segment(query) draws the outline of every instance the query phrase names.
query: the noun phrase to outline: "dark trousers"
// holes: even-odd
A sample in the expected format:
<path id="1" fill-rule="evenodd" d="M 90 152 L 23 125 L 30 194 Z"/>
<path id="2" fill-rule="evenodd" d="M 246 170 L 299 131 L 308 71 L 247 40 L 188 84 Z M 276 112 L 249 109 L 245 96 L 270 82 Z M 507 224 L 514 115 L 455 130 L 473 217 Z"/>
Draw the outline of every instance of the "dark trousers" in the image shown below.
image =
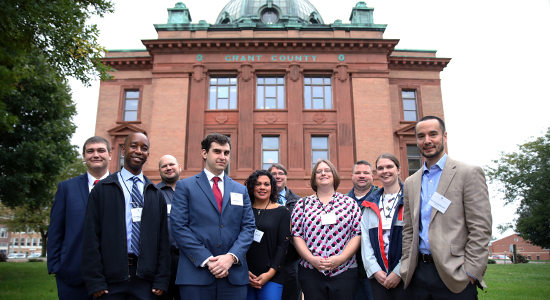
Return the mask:
<path id="1" fill-rule="evenodd" d="M 93 299 L 104 300 L 155 300 L 156 295 L 152 291 L 152 282 L 145 279 L 141 278 L 136 275 L 136 265 L 129 265 L 130 281 L 123 281 L 108 283 L 108 293 Z"/>
<path id="2" fill-rule="evenodd" d="M 283 291 L 281 299 L 286 300 L 302 300 L 302 292 L 298 278 L 298 270 L 299 260 L 292 262 L 285 262 L 285 264 L 282 272 L 284 272 L 285 276 L 285 281 L 283 285 Z"/>
<path id="3" fill-rule="evenodd" d="M 334 300 L 353 299 L 357 283 L 357 277 L 358 275 L 357 268 L 351 268 L 341 274 L 331 277 L 326 276 L 322 273 L 315 269 L 309 269 L 299 265 L 299 279 L 305 300 Z"/>
<path id="4" fill-rule="evenodd" d="M 76 286 L 72 286 L 68 285 L 62 281 L 58 278 L 56 278 L 57 287 L 58 291 L 58 298 L 61 300 L 90 300 L 94 298 L 89 295 L 86 287 L 85 283 L 81 283 L 80 285 Z"/>
<path id="5" fill-rule="evenodd" d="M 410 283 L 406 290 L 409 294 L 409 299 L 421 300 L 425 299 L 442 300 L 460 300 L 477 299 L 477 290 L 475 285 L 470 283 L 468 285 L 461 293 L 454 293 L 448 289 L 440 277 L 434 263 L 427 263 L 419 260 Z"/>
<path id="6" fill-rule="evenodd" d="M 368 278 L 358 277 L 357 282 L 357 286 L 356 288 L 354 300 L 374 300 L 372 292 L 371 284 Z"/>
<path id="7" fill-rule="evenodd" d="M 212 300 L 216 299 L 223 300 L 245 300 L 247 295 L 247 285 L 234 285 L 230 283 L 227 277 L 219 279 L 215 279 L 213 283 L 208 285 L 179 285 L 181 298 L 183 300 Z"/>
<path id="8" fill-rule="evenodd" d="M 177 275 L 177 271 L 179 260 L 180 255 L 178 254 L 172 254 L 171 257 L 170 278 L 168 291 L 165 291 L 162 296 L 157 296 L 156 299 L 159 300 L 180 300 L 180 295 L 179 286 L 175 284 L 175 282 Z"/>
<path id="9" fill-rule="evenodd" d="M 372 288 L 372 292 L 374 300 L 402 300 L 409 299 L 408 293 L 404 289 L 404 284 L 402 280 L 400 282 L 395 288 L 388 289 L 382 285 L 374 278 L 369 280 Z"/>

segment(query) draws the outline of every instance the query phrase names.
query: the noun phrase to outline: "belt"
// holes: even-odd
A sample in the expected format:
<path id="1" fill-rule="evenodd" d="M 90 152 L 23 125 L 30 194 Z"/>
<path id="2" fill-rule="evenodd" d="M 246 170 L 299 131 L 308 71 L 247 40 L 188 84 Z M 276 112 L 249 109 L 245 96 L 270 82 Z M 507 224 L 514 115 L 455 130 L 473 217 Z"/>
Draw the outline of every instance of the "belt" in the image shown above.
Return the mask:
<path id="1" fill-rule="evenodd" d="M 128 265 L 137 265 L 138 258 L 135 254 L 131 253 L 129 253 L 128 256 Z"/>
<path id="2" fill-rule="evenodd" d="M 422 261 L 426 263 L 433 263 L 434 261 L 433 256 L 430 254 L 425 254 L 419 253 L 418 259 L 420 260 L 418 261 Z"/>

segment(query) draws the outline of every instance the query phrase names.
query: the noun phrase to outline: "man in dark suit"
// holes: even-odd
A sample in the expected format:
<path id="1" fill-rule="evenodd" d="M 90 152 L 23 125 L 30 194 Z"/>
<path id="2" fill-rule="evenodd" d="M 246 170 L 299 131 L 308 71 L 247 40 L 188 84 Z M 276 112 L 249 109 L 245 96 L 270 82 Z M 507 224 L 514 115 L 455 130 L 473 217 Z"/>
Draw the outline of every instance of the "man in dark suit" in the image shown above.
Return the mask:
<path id="1" fill-rule="evenodd" d="M 129 299 L 152 300 L 168 289 L 170 259 L 167 220 L 167 207 L 164 198 L 154 184 L 143 174 L 142 169 L 149 155 L 149 140 L 143 133 L 131 133 L 126 139 L 121 149 L 124 160 L 124 166 L 120 172 L 114 173 L 97 184 L 90 194 L 84 224 L 82 259 L 82 275 L 89 294 L 101 299 Z"/>
<path id="2" fill-rule="evenodd" d="M 168 290 L 160 296 L 157 296 L 157 300 L 180 300 L 179 288 L 175 283 L 180 254 L 179 248 L 171 233 L 170 222 L 170 214 L 172 201 L 176 184 L 180 177 L 181 167 L 177 159 L 171 155 L 164 155 L 159 162 L 159 170 L 162 181 L 155 186 L 162 192 L 167 205 L 167 212 L 170 248 L 171 257 L 170 272 L 170 281 Z"/>
<path id="3" fill-rule="evenodd" d="M 409 292 L 411 299 L 439 299 L 443 300 L 460 299 L 478 299 L 476 286 L 485 287 L 483 279 L 487 265 L 488 245 L 491 236 L 492 218 L 487 186 L 483 170 L 479 167 L 454 160 L 445 153 L 445 144 L 447 137 L 444 121 L 434 116 L 425 116 L 415 126 L 416 142 L 425 161 L 423 168 L 407 178 L 404 184 L 403 234 L 402 255 L 400 272 L 405 287 Z"/>
<path id="4" fill-rule="evenodd" d="M 111 156 L 111 148 L 109 142 L 102 137 L 94 136 L 85 141 L 83 148 L 83 159 L 88 169 L 87 173 L 59 183 L 54 202 L 51 211 L 47 248 L 48 258 L 47 265 L 49 274 L 55 274 L 56 278 L 59 300 L 91 299 L 87 292 L 82 276 L 81 264 L 82 241 L 84 220 L 89 193 L 98 181 L 104 178 L 109 174 L 108 167 Z"/>
<path id="5" fill-rule="evenodd" d="M 229 162 L 231 146 L 228 137 L 217 133 L 211 133 L 202 142 L 202 157 L 206 164 L 202 172 L 194 176 L 178 181 L 172 203 L 171 216 L 172 235 L 178 244 L 182 255 L 179 261 L 176 284 L 180 285 L 180 293 L 183 299 L 223 299 L 242 300 L 246 298 L 247 290 L 246 286 L 249 282 L 248 268 L 245 256 L 253 239 L 255 222 L 247 189 L 223 173 Z"/>

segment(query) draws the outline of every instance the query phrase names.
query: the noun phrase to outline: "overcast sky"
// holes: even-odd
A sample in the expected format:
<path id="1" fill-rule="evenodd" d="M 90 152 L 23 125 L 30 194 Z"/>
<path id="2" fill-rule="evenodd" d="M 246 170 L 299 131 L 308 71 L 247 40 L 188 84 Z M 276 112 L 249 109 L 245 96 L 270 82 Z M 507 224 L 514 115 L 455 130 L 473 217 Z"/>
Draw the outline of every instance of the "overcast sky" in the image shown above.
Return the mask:
<path id="1" fill-rule="evenodd" d="M 400 39 L 397 49 L 424 49 L 437 50 L 437 56 L 453 58 L 441 74 L 444 110 L 447 128 L 449 153 L 453 158 L 481 166 L 489 165 L 503 151 L 509 152 L 517 150 L 517 146 L 534 136 L 541 136 L 550 125 L 549 111 L 550 105 L 550 60 L 547 55 L 550 48 L 550 0 L 511 1 L 505 0 L 449 1 L 435 0 L 374 0 L 366 2 L 368 7 L 374 7 L 374 23 L 388 25 L 383 38 Z M 177 1 L 115 0 L 115 12 L 104 17 L 91 19 L 100 28 L 99 42 L 108 49 L 144 49 L 141 39 L 157 39 L 157 34 L 152 24 L 163 24 L 167 22 L 167 8 L 172 8 Z M 71 141 L 80 147 L 88 137 L 94 135 L 99 89 L 99 82 L 95 81 L 91 88 L 84 88 L 79 82 L 71 81 L 73 97 L 77 104 L 78 115 L 73 119 L 78 128 Z M 327 1 L 310 0 L 327 24 L 339 19 L 348 24 L 352 9 L 358 1 L 352 0 Z M 183 1 L 189 9 L 194 24 L 203 19 L 213 24 L 228 0 L 189 0 Z M 499 234 L 495 225 L 513 220 L 515 208 L 510 206 L 503 207 L 503 202 L 491 185 L 490 190 L 493 218 L 493 236 L 502 237 L 512 233 Z"/>

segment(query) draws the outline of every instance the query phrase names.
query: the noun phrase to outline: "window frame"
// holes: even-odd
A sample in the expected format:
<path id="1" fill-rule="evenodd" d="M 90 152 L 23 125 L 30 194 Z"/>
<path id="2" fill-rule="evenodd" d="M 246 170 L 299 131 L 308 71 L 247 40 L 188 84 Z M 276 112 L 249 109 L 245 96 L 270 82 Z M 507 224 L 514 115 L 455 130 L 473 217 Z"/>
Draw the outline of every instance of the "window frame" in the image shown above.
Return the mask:
<path id="1" fill-rule="evenodd" d="M 235 74 L 209 74 L 207 80 L 206 89 L 207 87 L 206 96 L 206 100 L 205 102 L 206 106 L 205 111 L 239 111 L 239 76 Z M 212 109 L 210 107 L 210 93 L 212 85 L 211 80 L 214 78 L 228 78 L 229 80 L 228 89 L 229 87 L 228 94 L 228 108 L 218 108 L 218 102 L 219 98 L 217 97 L 218 93 L 218 88 L 216 88 L 216 108 Z M 235 83 L 236 92 L 235 93 L 235 108 L 231 108 L 231 79 L 234 78 L 236 82 Z M 216 83 L 215 87 L 219 87 L 218 83 Z"/>
<path id="2" fill-rule="evenodd" d="M 422 169 L 424 161 L 421 153 L 416 144 L 407 144 L 409 143 L 405 144 L 406 159 L 407 165 L 406 163 L 407 171 L 407 177 L 415 173 L 413 172 L 412 174 L 409 166 L 409 159 L 414 158 L 418 158 L 420 162 L 420 168 L 415 171 L 415 172 L 419 170 Z M 414 157 L 409 155 L 408 147 L 411 146 L 417 148 L 419 153 L 418 156 L 419 157 L 414 156 Z"/>
<path id="3" fill-rule="evenodd" d="M 415 123 L 423 117 L 422 103 L 421 90 L 421 85 L 398 85 L 398 96 L 399 100 L 400 118 L 400 123 Z M 416 102 L 416 109 L 417 121 L 406 121 L 404 115 L 403 95 L 403 91 L 412 91 L 415 90 Z"/>
<path id="4" fill-rule="evenodd" d="M 306 176 L 310 176 L 312 171 L 313 164 L 312 163 L 312 150 L 311 137 L 328 136 L 328 147 L 329 145 L 328 154 L 329 160 L 338 170 L 338 149 L 336 137 L 337 137 L 337 129 L 330 125 L 304 125 L 304 133 L 303 137 L 304 141 L 304 167 L 306 171 Z"/>
<path id="5" fill-rule="evenodd" d="M 263 169 L 267 169 L 270 167 L 265 168 L 264 164 L 268 164 L 271 165 L 275 163 L 280 163 L 281 157 L 281 140 L 280 136 L 270 135 L 262 135 L 261 150 L 261 168 Z M 265 163 L 264 160 L 264 152 L 266 151 L 275 152 L 276 150 L 277 154 L 277 161 L 270 163 Z M 277 138 L 277 140 L 278 148 L 264 148 L 264 138 Z"/>
<path id="6" fill-rule="evenodd" d="M 141 124 L 141 115 L 143 99 L 143 91 L 144 89 L 142 85 L 124 85 L 120 87 L 119 104 L 119 111 L 116 124 Z M 138 91 L 139 93 L 137 113 L 137 117 L 135 121 L 124 121 L 126 98 L 125 99 L 126 91 Z"/>
<path id="7" fill-rule="evenodd" d="M 254 93 L 255 97 L 254 110 L 257 111 L 263 111 L 270 110 L 283 111 L 287 109 L 287 98 L 286 75 L 277 75 L 279 74 L 267 75 L 262 74 L 255 77 L 256 85 L 255 91 Z M 275 86 L 276 97 L 275 98 L 276 104 L 276 108 L 265 108 L 266 100 L 265 91 L 266 93 L 265 86 Z M 258 108 L 258 89 L 259 85 L 264 87 L 263 92 L 263 102 L 264 108 Z M 283 108 L 278 108 L 279 104 L 279 92 L 278 87 L 283 86 L 283 98 L 282 100 Z M 266 78 L 275 78 L 277 79 L 275 84 L 266 84 L 265 81 Z M 283 79 L 282 85 L 278 83 L 279 77 Z M 264 83 L 258 83 L 260 78 L 264 79 Z"/>
<path id="8" fill-rule="evenodd" d="M 302 81 L 303 83 L 302 96 L 302 100 L 303 110 L 310 111 L 326 111 L 335 110 L 334 95 L 334 78 L 332 75 L 312 74 L 303 75 Z M 325 84 L 323 79 L 323 108 L 314 108 L 313 86 L 321 86 L 318 84 L 313 84 L 313 79 L 320 78 L 326 79 L 326 78 L 330 79 L 330 85 Z M 306 89 L 307 85 L 311 87 L 311 108 L 306 108 Z M 331 101 L 330 99 L 331 108 L 326 108 L 326 100 L 325 87 L 330 86 L 330 93 Z M 305 83 L 307 79 L 312 79 L 310 84 Z"/>

